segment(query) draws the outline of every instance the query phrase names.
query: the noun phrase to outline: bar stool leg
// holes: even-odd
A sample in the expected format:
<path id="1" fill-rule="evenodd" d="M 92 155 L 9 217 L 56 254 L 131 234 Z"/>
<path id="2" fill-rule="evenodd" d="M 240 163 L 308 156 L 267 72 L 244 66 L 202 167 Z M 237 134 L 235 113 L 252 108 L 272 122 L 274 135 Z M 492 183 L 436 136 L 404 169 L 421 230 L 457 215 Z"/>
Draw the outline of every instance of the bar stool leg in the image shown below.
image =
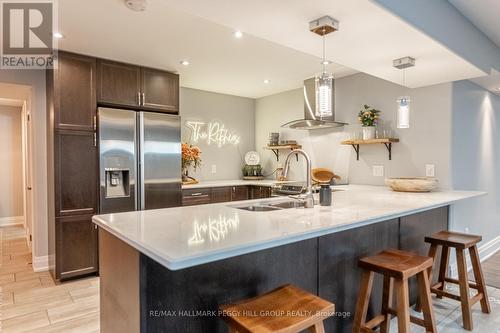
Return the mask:
<path id="1" fill-rule="evenodd" d="M 471 311 L 470 297 L 469 292 L 469 287 L 467 275 L 467 270 L 466 259 L 464 255 L 464 251 L 461 249 L 456 249 L 457 259 L 458 275 L 459 278 L 461 306 L 463 321 L 463 325 L 466 330 L 473 330 L 473 325 Z"/>
<path id="2" fill-rule="evenodd" d="M 309 328 L 309 333 L 325 333 L 323 322 L 320 322 Z"/>
<path id="3" fill-rule="evenodd" d="M 433 259 L 433 263 L 436 263 L 437 252 L 437 248 L 438 248 L 436 244 L 431 244 L 428 254 L 428 257 L 430 257 Z M 415 311 L 420 312 L 422 311 L 422 309 L 420 297 L 418 297 L 417 300 L 415 307 Z M 432 265 L 427 271 L 428 275 L 428 279 L 430 283 L 432 283 L 433 267 Z"/>
<path id="4" fill-rule="evenodd" d="M 422 272 L 417 274 L 418 285 L 419 289 L 420 302 L 422 307 L 426 332 L 430 332 L 435 333 L 436 331 L 436 326 L 433 309 L 432 308 L 432 303 L 431 299 L 429 278 L 427 272 Z"/>
<path id="5" fill-rule="evenodd" d="M 393 281 L 391 277 L 387 275 L 384 276 L 383 290 L 382 309 L 382 313 L 385 317 L 385 319 L 382 323 L 380 327 L 380 333 L 389 333 L 390 329 L 390 323 L 392 316 L 389 310 L 392 306 L 393 288 Z"/>
<path id="6" fill-rule="evenodd" d="M 370 271 L 364 270 L 362 276 L 361 287 L 357 302 L 355 315 L 353 325 L 353 333 L 357 333 L 361 332 L 361 328 L 366 322 L 367 313 L 370 299 L 373 282 L 374 273 Z"/>
<path id="7" fill-rule="evenodd" d="M 397 291 L 397 306 L 398 328 L 398 333 L 410 333 L 410 325 L 409 302 L 409 294 L 408 279 L 395 279 L 395 287 Z"/>
<path id="8" fill-rule="evenodd" d="M 474 246 L 469 248 L 469 251 L 473 269 L 475 279 L 478 289 L 478 293 L 482 293 L 482 297 L 480 301 L 481 307 L 483 313 L 490 313 L 491 311 L 487 291 L 481 266 L 477 248 L 475 244 Z"/>
<path id="9" fill-rule="evenodd" d="M 438 289 L 443 291 L 445 288 L 446 281 L 445 281 L 449 264 L 450 248 L 446 246 L 443 246 L 442 249 L 440 267 L 439 273 L 438 280 L 441 284 L 441 285 Z M 436 294 L 437 298 L 442 299 L 442 296 Z"/>

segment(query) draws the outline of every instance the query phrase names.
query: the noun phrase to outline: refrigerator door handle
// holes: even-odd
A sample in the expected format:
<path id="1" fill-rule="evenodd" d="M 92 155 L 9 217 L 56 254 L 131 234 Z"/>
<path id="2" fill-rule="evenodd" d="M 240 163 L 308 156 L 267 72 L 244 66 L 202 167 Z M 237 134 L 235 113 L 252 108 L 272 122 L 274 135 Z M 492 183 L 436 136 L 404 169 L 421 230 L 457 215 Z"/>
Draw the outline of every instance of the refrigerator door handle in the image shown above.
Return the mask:
<path id="1" fill-rule="evenodd" d="M 145 168 L 144 159 L 144 146 L 145 142 L 144 137 L 144 112 L 139 112 L 137 116 L 139 120 L 138 131 L 139 136 L 138 153 L 138 160 L 139 182 L 139 193 L 138 197 L 139 201 L 138 208 L 140 210 L 145 210 L 145 173 L 144 166 Z"/>

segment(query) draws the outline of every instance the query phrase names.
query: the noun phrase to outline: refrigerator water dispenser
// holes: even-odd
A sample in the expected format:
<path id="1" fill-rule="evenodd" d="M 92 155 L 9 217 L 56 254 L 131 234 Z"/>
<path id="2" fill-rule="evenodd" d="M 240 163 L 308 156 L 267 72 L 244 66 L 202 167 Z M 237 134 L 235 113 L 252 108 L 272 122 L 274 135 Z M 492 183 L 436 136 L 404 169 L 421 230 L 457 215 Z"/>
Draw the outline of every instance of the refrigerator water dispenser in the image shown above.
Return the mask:
<path id="1" fill-rule="evenodd" d="M 126 169 L 120 169 L 110 168 L 105 170 L 106 187 L 105 185 L 106 198 L 126 197 L 130 196 L 130 170 Z"/>

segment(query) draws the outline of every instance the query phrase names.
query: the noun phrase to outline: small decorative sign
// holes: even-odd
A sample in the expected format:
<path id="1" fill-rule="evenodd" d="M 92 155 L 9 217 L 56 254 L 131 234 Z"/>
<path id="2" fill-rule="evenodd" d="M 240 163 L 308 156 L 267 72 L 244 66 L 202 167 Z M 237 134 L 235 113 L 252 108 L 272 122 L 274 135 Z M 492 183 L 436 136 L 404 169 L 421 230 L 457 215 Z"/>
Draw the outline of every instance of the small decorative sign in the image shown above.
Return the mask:
<path id="1" fill-rule="evenodd" d="M 191 136 L 190 141 L 194 143 L 198 143 L 200 141 L 205 141 L 208 145 L 215 144 L 219 147 L 226 145 L 239 145 L 241 137 L 233 132 L 225 128 L 224 124 L 216 121 L 212 121 L 207 123 L 200 121 L 186 121 L 185 126 L 191 130 Z"/>

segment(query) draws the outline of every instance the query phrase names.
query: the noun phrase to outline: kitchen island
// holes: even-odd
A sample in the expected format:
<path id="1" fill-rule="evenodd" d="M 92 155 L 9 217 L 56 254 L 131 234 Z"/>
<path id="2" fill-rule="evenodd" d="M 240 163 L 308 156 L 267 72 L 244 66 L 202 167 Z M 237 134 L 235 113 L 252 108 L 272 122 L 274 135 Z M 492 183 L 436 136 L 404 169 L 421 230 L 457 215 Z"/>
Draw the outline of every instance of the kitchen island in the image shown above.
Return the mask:
<path id="1" fill-rule="evenodd" d="M 448 228 L 450 206 L 457 201 L 483 195 L 482 192 L 445 191 L 428 193 L 395 193 L 384 187 L 352 185 L 338 188 L 334 195 L 334 204 L 329 207 L 316 206 L 312 209 L 296 208 L 258 212 L 240 209 L 263 200 L 113 214 L 95 216 L 93 220 L 99 227 L 99 240 L 101 287 L 101 332 L 227 332 L 225 325 L 217 315 L 218 305 L 255 296 L 286 283 L 291 283 L 335 303 L 338 315 L 326 323 L 326 331 L 349 332 L 361 275 L 356 263 L 360 257 L 374 254 L 386 248 L 398 248 L 426 254 L 427 250 L 423 236 Z M 369 312 L 377 311 L 381 302 L 376 287 Z M 286 198 L 266 199 L 264 203 L 277 203 L 290 200 Z"/>

